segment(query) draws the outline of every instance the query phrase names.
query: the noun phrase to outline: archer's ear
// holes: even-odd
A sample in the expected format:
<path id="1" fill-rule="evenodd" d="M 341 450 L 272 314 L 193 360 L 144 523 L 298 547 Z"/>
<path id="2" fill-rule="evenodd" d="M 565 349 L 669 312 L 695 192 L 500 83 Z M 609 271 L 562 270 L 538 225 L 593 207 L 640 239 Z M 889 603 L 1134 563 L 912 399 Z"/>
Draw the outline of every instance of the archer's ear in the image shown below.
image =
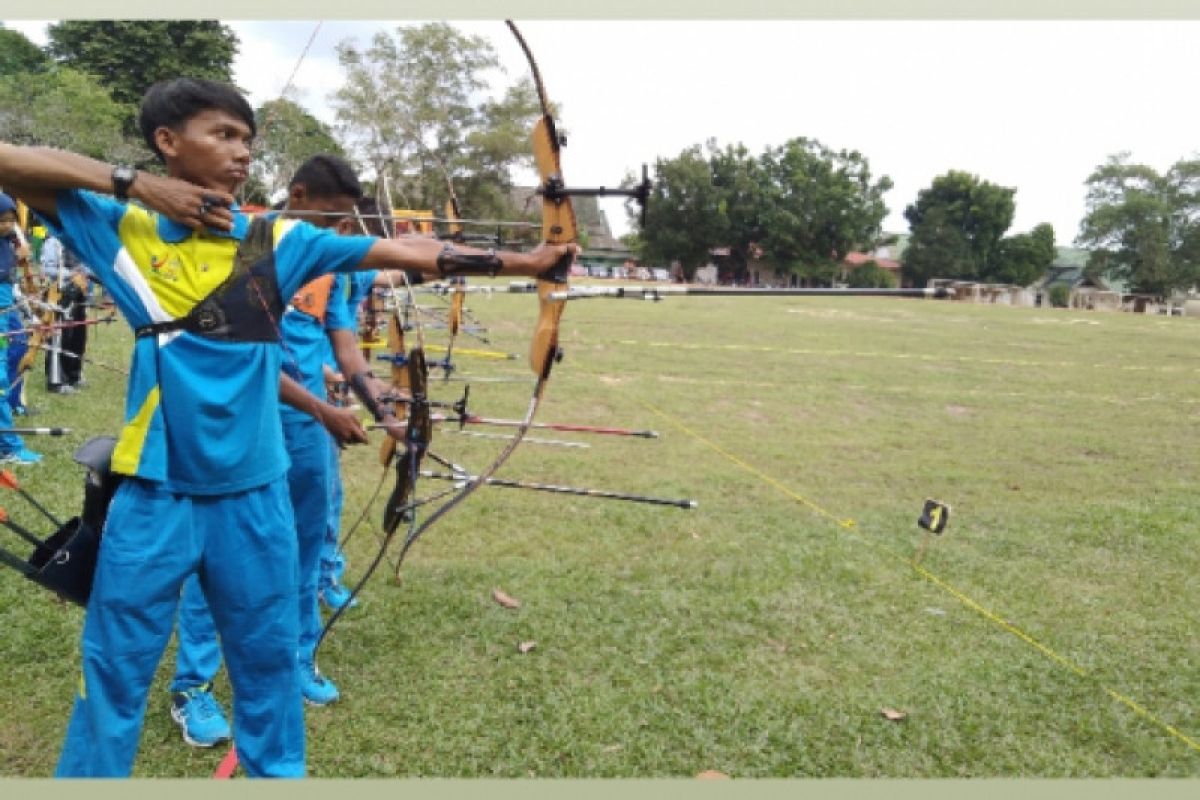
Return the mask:
<path id="1" fill-rule="evenodd" d="M 305 185 L 300 183 L 289 186 L 288 193 L 289 206 L 293 208 L 303 207 L 307 196 L 307 189 Z"/>
<path id="2" fill-rule="evenodd" d="M 174 157 L 177 153 L 177 148 L 178 136 L 177 132 L 166 126 L 160 126 L 154 131 L 153 138 L 158 150 L 164 158 L 169 157 Z"/>

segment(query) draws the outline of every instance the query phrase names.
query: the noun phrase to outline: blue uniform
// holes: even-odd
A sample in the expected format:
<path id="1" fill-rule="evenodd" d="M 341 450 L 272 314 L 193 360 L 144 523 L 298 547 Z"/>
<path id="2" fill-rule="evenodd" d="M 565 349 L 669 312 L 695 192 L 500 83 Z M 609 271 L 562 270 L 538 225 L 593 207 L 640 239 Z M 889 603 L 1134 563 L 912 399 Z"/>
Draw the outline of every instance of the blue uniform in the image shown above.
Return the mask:
<path id="1" fill-rule="evenodd" d="M 216 623 L 235 696 L 234 723 L 239 761 L 250 776 L 298 776 L 304 773 L 304 724 L 297 669 L 297 547 L 285 476 L 289 467 L 277 399 L 282 355 L 278 343 L 218 341 L 181 330 L 135 339 L 126 399 L 125 423 L 113 455 L 112 470 L 126 476 L 109 510 L 82 636 L 83 676 L 56 773 L 63 776 L 122 776 L 131 772 L 151 680 L 170 634 L 182 584 L 189 575 L 198 575 Z M 194 231 L 137 206 L 80 190 L 57 193 L 58 221 L 46 220 L 53 233 L 92 267 L 133 327 L 181 318 L 230 275 L 237 244 L 247 231 L 248 219 L 236 212 L 233 232 Z M 277 220 L 271 227 L 279 295 L 284 299 L 321 273 L 354 268 L 374 241 L 365 237 L 342 237 L 293 220 Z"/>
<path id="2" fill-rule="evenodd" d="M 325 589 L 339 582 L 345 565 L 345 559 L 338 546 L 340 535 L 340 524 L 343 505 L 343 490 L 341 478 L 338 448 L 334 445 L 329 449 L 330 463 L 329 467 L 331 490 L 327 528 L 320 552 L 318 590 Z M 377 270 L 365 270 L 346 276 L 346 308 L 351 323 L 355 322 L 357 311 L 371 290 L 377 274 Z M 327 363 L 335 367 L 332 349 L 327 354 Z"/>
<path id="3" fill-rule="evenodd" d="M 319 558 L 326 529 L 331 488 L 329 468 L 332 441 L 323 427 L 314 417 L 280 402 L 285 444 L 291 463 L 287 478 L 294 516 L 299 558 L 299 649 L 302 671 L 310 664 L 321 628 L 317 599 Z M 329 348 L 327 331 L 354 327 L 345 302 L 345 285 L 351 276 L 339 275 L 319 290 L 329 292 L 322 319 L 291 306 L 282 318 L 284 369 L 312 394 L 320 398 L 326 393 L 322 369 Z M 197 579 L 190 579 L 185 586 L 179 614 L 176 670 L 170 690 L 177 693 L 208 683 L 215 677 L 221 662 L 214 624 Z"/>

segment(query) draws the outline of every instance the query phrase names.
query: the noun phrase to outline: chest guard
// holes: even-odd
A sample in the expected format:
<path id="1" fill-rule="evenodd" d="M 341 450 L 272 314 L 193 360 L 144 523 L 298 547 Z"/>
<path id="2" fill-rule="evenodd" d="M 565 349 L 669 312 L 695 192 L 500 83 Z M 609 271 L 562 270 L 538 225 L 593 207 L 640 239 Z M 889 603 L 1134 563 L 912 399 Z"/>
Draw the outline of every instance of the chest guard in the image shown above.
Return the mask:
<path id="1" fill-rule="evenodd" d="M 334 279 L 333 274 L 325 274 L 304 285 L 291 300 L 290 307 L 295 310 L 308 314 L 323 324 Z"/>
<path id="2" fill-rule="evenodd" d="M 198 303 L 183 318 L 141 326 L 134 330 L 138 338 L 181 330 L 213 340 L 232 342 L 278 342 L 280 338 L 278 322 L 283 312 L 283 305 L 279 295 L 276 271 L 271 220 L 256 217 L 250 224 L 246 235 L 238 246 L 231 272 L 226 280 Z"/>

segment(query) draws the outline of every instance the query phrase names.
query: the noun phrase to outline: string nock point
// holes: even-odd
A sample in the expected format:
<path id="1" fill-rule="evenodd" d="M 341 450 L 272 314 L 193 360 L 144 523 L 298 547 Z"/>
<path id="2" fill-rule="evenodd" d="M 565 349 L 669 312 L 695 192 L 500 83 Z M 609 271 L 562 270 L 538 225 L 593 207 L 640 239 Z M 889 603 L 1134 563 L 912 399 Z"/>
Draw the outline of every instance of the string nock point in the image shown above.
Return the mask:
<path id="1" fill-rule="evenodd" d="M 921 515 L 917 522 L 920 527 L 935 534 L 940 535 L 945 529 L 950 518 L 951 506 L 932 499 L 926 499 L 923 508 Z"/>

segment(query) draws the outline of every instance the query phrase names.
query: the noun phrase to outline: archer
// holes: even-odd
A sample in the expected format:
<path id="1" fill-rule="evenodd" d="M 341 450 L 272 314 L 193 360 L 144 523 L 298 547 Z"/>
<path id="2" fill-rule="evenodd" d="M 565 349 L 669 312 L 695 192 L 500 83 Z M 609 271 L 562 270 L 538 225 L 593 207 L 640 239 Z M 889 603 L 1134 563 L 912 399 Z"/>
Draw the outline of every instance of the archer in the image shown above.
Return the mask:
<path id="1" fill-rule="evenodd" d="M 143 98 L 138 121 L 144 140 L 166 166 L 165 177 L 55 149 L 0 144 L 0 183 L 22 199 L 60 239 L 91 266 L 136 334 L 122 431 L 110 467 L 124 478 L 109 509 L 82 635 L 82 679 L 56 772 L 59 776 L 127 776 L 136 754 L 149 686 L 170 634 L 182 583 L 197 573 L 221 638 L 233 691 L 237 756 L 250 776 L 302 776 L 305 771 L 305 740 L 297 652 L 298 555 L 286 477 L 288 465 L 277 401 L 282 363 L 277 326 L 287 298 L 320 274 L 368 268 L 414 269 L 432 277 L 464 272 L 530 276 L 545 275 L 577 250 L 573 245 L 544 246 L 530 253 L 480 253 L 419 237 L 387 240 L 347 236 L 290 218 L 251 224 L 235 203 L 234 192 L 248 178 L 256 122 L 250 105 L 232 86 L 184 77 L 152 85 Z M 327 210 L 352 214 L 352 200 Z"/>

